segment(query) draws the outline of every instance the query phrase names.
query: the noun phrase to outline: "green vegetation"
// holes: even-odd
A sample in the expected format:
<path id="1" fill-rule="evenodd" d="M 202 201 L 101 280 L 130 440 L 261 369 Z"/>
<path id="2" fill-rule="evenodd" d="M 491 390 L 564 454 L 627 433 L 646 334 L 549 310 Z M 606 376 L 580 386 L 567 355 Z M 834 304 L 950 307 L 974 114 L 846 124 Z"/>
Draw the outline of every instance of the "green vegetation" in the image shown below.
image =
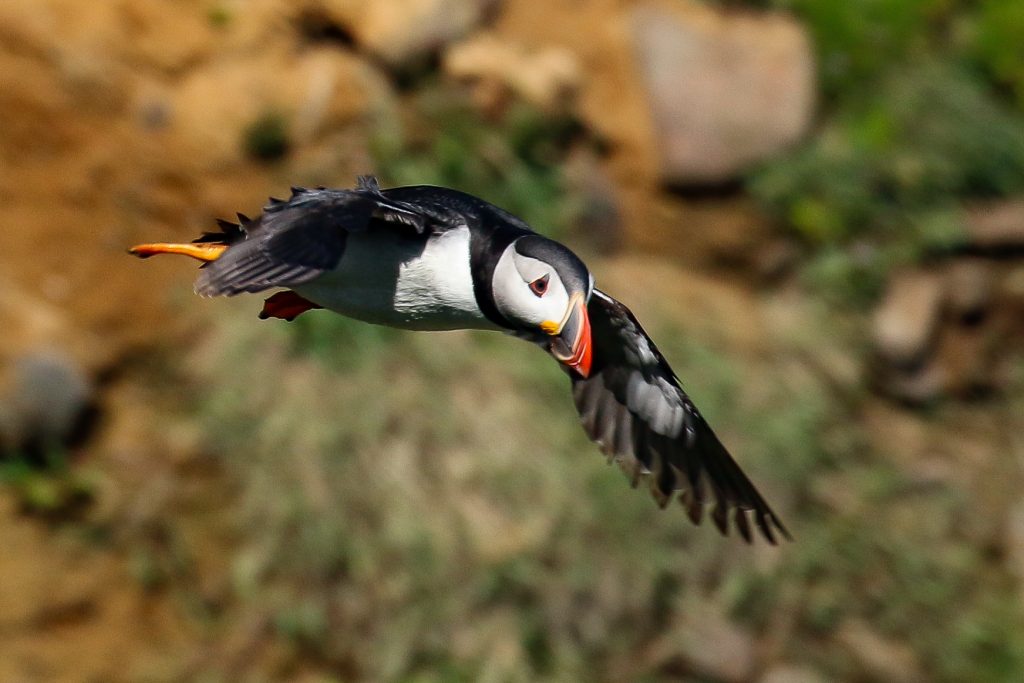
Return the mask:
<path id="1" fill-rule="evenodd" d="M 71 519 L 83 511 L 93 499 L 94 487 L 89 471 L 68 466 L 66 452 L 61 447 L 49 448 L 42 459 L 14 453 L 6 454 L 0 452 L 0 484 L 10 487 L 24 512 L 47 519 L 58 521 Z"/>
<path id="2" fill-rule="evenodd" d="M 571 141 L 580 135 L 579 124 L 573 120 L 545 115 L 524 104 L 517 104 L 493 121 L 486 119 L 467 102 L 464 94 L 449 87 L 435 85 L 424 88 L 410 105 L 415 118 L 399 130 L 379 130 L 374 146 L 378 171 L 387 185 L 434 184 L 456 188 L 482 197 L 521 217 L 541 232 L 555 237 L 563 236 L 572 223 L 575 207 L 566 186 L 561 165 Z"/>
<path id="3" fill-rule="evenodd" d="M 816 0 L 760 0 L 748 4 L 789 10 L 806 23 L 814 40 L 820 71 L 821 89 L 829 103 L 856 101 L 872 91 L 880 81 L 896 70 L 917 62 L 940 58 L 977 69 L 976 77 L 983 84 L 1019 88 L 1023 76 L 1020 65 L 1024 40 L 1024 8 L 1014 0 L 858 0 L 851 2 L 820 2 Z"/>
<path id="4" fill-rule="evenodd" d="M 352 666 L 377 680 L 477 680 L 489 665 L 500 678 L 527 680 L 553 673 L 590 680 L 606 660 L 624 658 L 650 634 L 651 611 L 676 613 L 681 595 L 657 595 L 666 577 L 695 583 L 700 566 L 723 547 L 698 543 L 681 512 L 662 513 L 647 496 L 631 491 L 622 475 L 608 466 L 578 428 L 564 375 L 538 350 L 496 334 L 375 332 L 376 328 L 323 315 L 305 315 L 305 328 L 256 326 L 247 318 L 225 327 L 225 354 L 250 358 L 261 385 L 223 371 L 223 358 L 213 358 L 200 369 L 216 391 L 204 409 L 249 496 L 245 526 L 262 529 L 238 558 L 237 590 L 267 612 L 282 637 L 337 665 Z M 325 330 L 340 343 L 333 348 L 305 346 Z M 606 637 L 613 622 L 636 634 L 622 641 Z M 491 652 L 509 651 L 508 661 L 495 664 Z"/>
<path id="5" fill-rule="evenodd" d="M 1024 5 L 1014 0 L 989 0 L 981 4 L 969 27 L 973 37 L 970 47 L 970 54 L 974 60 L 997 85 L 1010 88 L 1015 95 L 1018 107 L 1024 109 Z"/>
<path id="6" fill-rule="evenodd" d="M 1020 3 L 997 1 L 974 3 L 939 0 L 865 0 L 847 3 L 794 0 L 773 4 L 790 8 L 807 21 L 816 41 L 824 99 L 819 132 L 804 146 L 769 164 L 751 177 L 750 188 L 813 251 L 806 272 L 810 283 L 836 301 L 861 304 L 875 300 L 888 271 L 896 265 L 917 261 L 958 241 L 962 228 L 959 210 L 971 199 L 1010 196 L 1024 191 L 1024 98 L 1005 98 L 1005 87 L 1021 90 L 1020 47 L 1024 42 L 1024 11 Z"/>
<path id="7" fill-rule="evenodd" d="M 219 29 L 223 29 L 229 26 L 233 18 L 232 8 L 225 2 L 219 1 L 210 5 L 207 10 L 207 19 L 212 27 Z"/>
<path id="8" fill-rule="evenodd" d="M 256 324 L 249 315 L 219 321 L 193 366 L 199 386 L 211 387 L 198 410 L 246 501 L 237 523 L 245 532 L 232 566 L 232 595 L 257 619 L 273 625 L 272 639 L 333 670 L 385 681 L 598 680 L 623 671 L 659 679 L 667 663 L 656 654 L 693 638 L 692 612 L 713 603 L 757 636 L 777 637 L 785 659 L 813 664 L 831 678 L 850 678 L 862 671 L 833 637 L 835 630 L 860 619 L 885 638 L 907 645 L 933 680 L 1013 681 L 1024 669 L 1024 628 L 1008 576 L 963 529 L 981 514 L 950 484 L 922 487 L 891 453 L 877 451 L 860 414 L 869 398 L 859 385 L 840 392 L 809 358 L 822 349 L 857 357 L 856 336 L 835 333 L 849 325 L 834 313 L 809 305 L 798 335 L 759 361 L 757 353 L 734 354 L 726 343 L 670 306 L 644 319 L 703 410 L 791 526 L 798 541 L 779 550 L 747 549 L 735 541 L 719 541 L 710 528 L 693 529 L 677 507 L 661 512 L 644 491 L 633 492 L 577 427 L 565 377 L 543 353 L 493 333 L 406 333 L 314 311 L 291 323 Z M 828 296 L 845 303 L 871 301 L 891 264 L 925 257 L 958 237 L 958 198 L 1006 194 L 1020 188 L 1024 171 L 1018 116 L 964 67 L 930 61 L 892 71 L 866 97 L 832 105 L 821 134 L 805 148 L 757 173 L 750 186 L 814 251 L 805 272 Z M 458 187 L 505 206 L 545 231 L 564 232 L 573 214 L 559 168 L 574 127 L 517 109 L 498 121 L 487 121 L 444 90 L 428 89 L 400 130 L 381 131 L 374 147 L 387 184 L 428 182 Z M 873 68 L 868 61 L 849 72 L 861 78 Z M 938 619 L 956 603 L 959 619 Z"/>
<path id="9" fill-rule="evenodd" d="M 871 300 L 877 293 L 886 272 L 895 264 L 913 262 L 953 244 L 960 238 L 960 209 L 965 199 L 1007 195 L 1024 190 L 1024 118 L 993 101 L 965 72 L 936 64 L 908 67 L 880 85 L 875 95 L 836 114 L 808 146 L 763 169 L 751 182 L 751 190 L 775 210 L 792 229 L 817 250 L 808 271 L 814 282 L 855 301 Z"/>
<path id="10" fill-rule="evenodd" d="M 692 627 L 687 616 L 706 600 L 722 606 L 755 634 L 771 634 L 786 614 L 785 653 L 839 678 L 856 672 L 844 648 L 816 644 L 849 619 L 864 619 L 886 636 L 910 645 L 934 680 L 1007 681 L 1024 669 L 1024 624 L 1006 594 L 1012 583 L 962 531 L 978 516 L 971 501 L 946 485 L 922 489 L 885 454 L 873 451 L 864 427 L 830 388 L 799 359 L 822 343 L 835 322 L 806 325 L 801 338 L 766 361 L 737 361 L 728 344 L 667 310 L 648 321 L 694 397 L 788 521 L 798 541 L 779 550 L 749 550 L 737 541 L 719 541 L 712 528 L 693 529 L 676 506 L 661 512 L 644 491 L 633 491 L 577 428 L 564 374 L 537 349 L 493 333 L 410 333 L 379 328 L 314 311 L 291 323 L 256 324 L 248 314 L 221 321 L 192 366 L 201 385 L 211 388 L 200 413 L 233 475 L 242 483 L 246 503 L 237 524 L 247 530 L 233 569 L 235 597 L 275 626 L 275 638 L 326 665 L 376 680 L 476 680 L 489 674 L 503 680 L 595 680 L 614 670 L 659 674 L 650 644 L 685 642 Z M 960 619 L 936 620 L 956 603 Z"/>
<path id="11" fill-rule="evenodd" d="M 289 136 L 287 119 L 281 113 L 274 111 L 267 111 L 258 116 L 244 131 L 242 144 L 246 154 L 255 159 L 268 162 L 276 161 L 284 157 L 291 148 L 291 142 Z"/>

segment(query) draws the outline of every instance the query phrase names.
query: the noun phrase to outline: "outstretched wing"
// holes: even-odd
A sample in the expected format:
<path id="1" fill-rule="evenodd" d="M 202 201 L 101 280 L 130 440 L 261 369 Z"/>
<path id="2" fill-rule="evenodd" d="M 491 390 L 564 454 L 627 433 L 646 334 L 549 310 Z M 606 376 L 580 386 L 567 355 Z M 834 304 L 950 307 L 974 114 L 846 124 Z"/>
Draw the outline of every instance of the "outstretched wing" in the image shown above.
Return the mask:
<path id="1" fill-rule="evenodd" d="M 206 233 L 196 242 L 221 242 L 228 245 L 221 256 L 204 266 L 195 285 L 196 293 L 204 296 L 233 295 L 243 292 L 257 292 L 276 287 L 302 284 L 337 266 L 343 254 L 348 233 L 366 230 L 380 223 L 420 233 L 443 230 L 454 226 L 453 217 L 432 207 L 389 199 L 382 194 L 374 177 L 361 177 L 355 190 L 304 189 L 295 187 L 289 200 L 271 200 L 258 218 L 252 220 L 240 215 L 240 226 L 222 222 L 222 233 Z"/>
<path id="2" fill-rule="evenodd" d="M 785 527 L 715 435 L 685 392 L 668 364 L 627 307 L 596 289 L 588 305 L 594 355 L 588 379 L 572 373 L 574 399 L 585 431 L 611 459 L 617 460 L 636 485 L 641 475 L 649 476 L 653 495 L 665 507 L 675 492 L 680 491 L 680 500 L 695 525 L 702 521 L 704 504 L 715 501 L 711 517 L 721 532 L 728 535 L 729 518 L 748 543 L 753 539 L 748 513 L 769 543 L 776 543 L 775 530 L 789 538 Z"/>

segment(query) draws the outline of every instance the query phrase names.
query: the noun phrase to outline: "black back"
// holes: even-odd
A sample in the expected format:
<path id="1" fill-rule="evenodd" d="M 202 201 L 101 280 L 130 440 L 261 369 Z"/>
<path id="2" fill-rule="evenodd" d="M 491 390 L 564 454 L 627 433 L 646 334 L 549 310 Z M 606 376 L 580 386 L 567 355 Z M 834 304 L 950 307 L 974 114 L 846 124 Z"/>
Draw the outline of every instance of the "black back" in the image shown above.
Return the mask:
<path id="1" fill-rule="evenodd" d="M 497 310 L 491 286 L 495 269 L 500 258 L 509 244 L 521 237 L 536 234 L 522 219 L 484 200 L 460 191 L 434 186 L 420 185 L 394 188 L 382 191 L 383 196 L 391 200 L 430 209 L 446 216 L 448 220 L 454 220 L 464 223 L 470 231 L 470 266 L 475 297 L 480 310 L 489 320 L 497 325 L 510 329 L 515 327 Z"/>

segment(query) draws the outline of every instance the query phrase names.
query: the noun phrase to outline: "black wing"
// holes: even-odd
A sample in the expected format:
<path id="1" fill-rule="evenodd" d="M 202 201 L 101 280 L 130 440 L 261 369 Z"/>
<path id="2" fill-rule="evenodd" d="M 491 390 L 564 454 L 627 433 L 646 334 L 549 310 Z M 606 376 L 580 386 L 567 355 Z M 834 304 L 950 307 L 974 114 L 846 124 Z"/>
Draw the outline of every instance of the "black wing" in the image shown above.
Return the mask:
<path id="1" fill-rule="evenodd" d="M 673 371 L 627 307 L 596 289 L 587 307 L 592 330 L 593 354 L 590 376 L 585 379 L 572 372 L 573 394 L 585 431 L 611 459 L 617 460 L 636 485 L 641 475 L 649 475 L 652 493 L 664 508 L 676 490 L 681 491 L 680 500 L 695 525 L 702 521 L 704 504 L 714 498 L 715 506 L 711 516 L 721 533 L 728 535 L 729 517 L 748 543 L 752 538 L 748 510 L 763 536 L 774 545 L 776 530 L 789 539 L 787 530 L 716 436 L 681 387 Z"/>
<path id="2" fill-rule="evenodd" d="M 341 190 L 293 188 L 291 198 L 287 200 L 272 199 L 258 218 L 251 220 L 239 214 L 240 225 L 221 222 L 222 233 L 206 233 L 196 241 L 220 241 L 230 245 L 220 258 L 205 265 L 195 285 L 196 293 L 205 296 L 232 295 L 244 292 L 257 292 L 276 287 L 302 284 L 337 266 L 343 254 L 348 233 L 363 231 L 376 224 L 388 224 L 420 234 L 429 231 L 440 231 L 456 226 L 456 217 L 435 208 L 387 198 L 381 192 L 374 177 L 360 177 L 356 190 Z"/>

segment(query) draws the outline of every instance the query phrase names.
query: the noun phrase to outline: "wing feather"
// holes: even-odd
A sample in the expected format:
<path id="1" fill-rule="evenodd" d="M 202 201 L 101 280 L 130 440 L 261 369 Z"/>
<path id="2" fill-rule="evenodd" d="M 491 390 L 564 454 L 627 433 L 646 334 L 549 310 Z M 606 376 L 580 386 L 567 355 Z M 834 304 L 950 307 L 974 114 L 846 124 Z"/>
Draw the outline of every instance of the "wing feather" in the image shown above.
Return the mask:
<path id="1" fill-rule="evenodd" d="M 754 525 L 764 538 L 774 545 L 777 534 L 789 538 L 787 530 L 709 427 L 650 338 L 625 306 L 596 289 L 588 306 L 593 339 L 593 364 L 588 379 L 572 374 L 574 398 L 586 433 L 612 458 L 617 460 L 635 485 L 642 474 L 651 476 L 651 492 L 660 505 L 666 506 L 676 492 L 680 492 L 679 499 L 693 523 L 701 524 L 706 504 L 712 503 L 711 519 L 724 535 L 733 526 L 748 543 L 753 539 L 752 514 Z"/>
<path id="2" fill-rule="evenodd" d="M 233 295 L 243 292 L 258 292 L 274 287 L 289 287 L 307 282 L 336 267 L 344 252 L 347 234 L 372 229 L 402 229 L 421 234 L 428 230 L 439 231 L 452 227 L 451 216 L 432 208 L 385 197 L 373 177 L 361 177 L 355 190 L 341 190 L 293 188 L 289 200 L 271 199 L 256 220 L 239 215 L 240 225 L 220 221 L 222 241 L 230 246 L 219 259 L 204 265 L 195 285 L 196 293 L 206 296 Z M 216 241 L 219 234 L 205 233 L 199 240 Z"/>

